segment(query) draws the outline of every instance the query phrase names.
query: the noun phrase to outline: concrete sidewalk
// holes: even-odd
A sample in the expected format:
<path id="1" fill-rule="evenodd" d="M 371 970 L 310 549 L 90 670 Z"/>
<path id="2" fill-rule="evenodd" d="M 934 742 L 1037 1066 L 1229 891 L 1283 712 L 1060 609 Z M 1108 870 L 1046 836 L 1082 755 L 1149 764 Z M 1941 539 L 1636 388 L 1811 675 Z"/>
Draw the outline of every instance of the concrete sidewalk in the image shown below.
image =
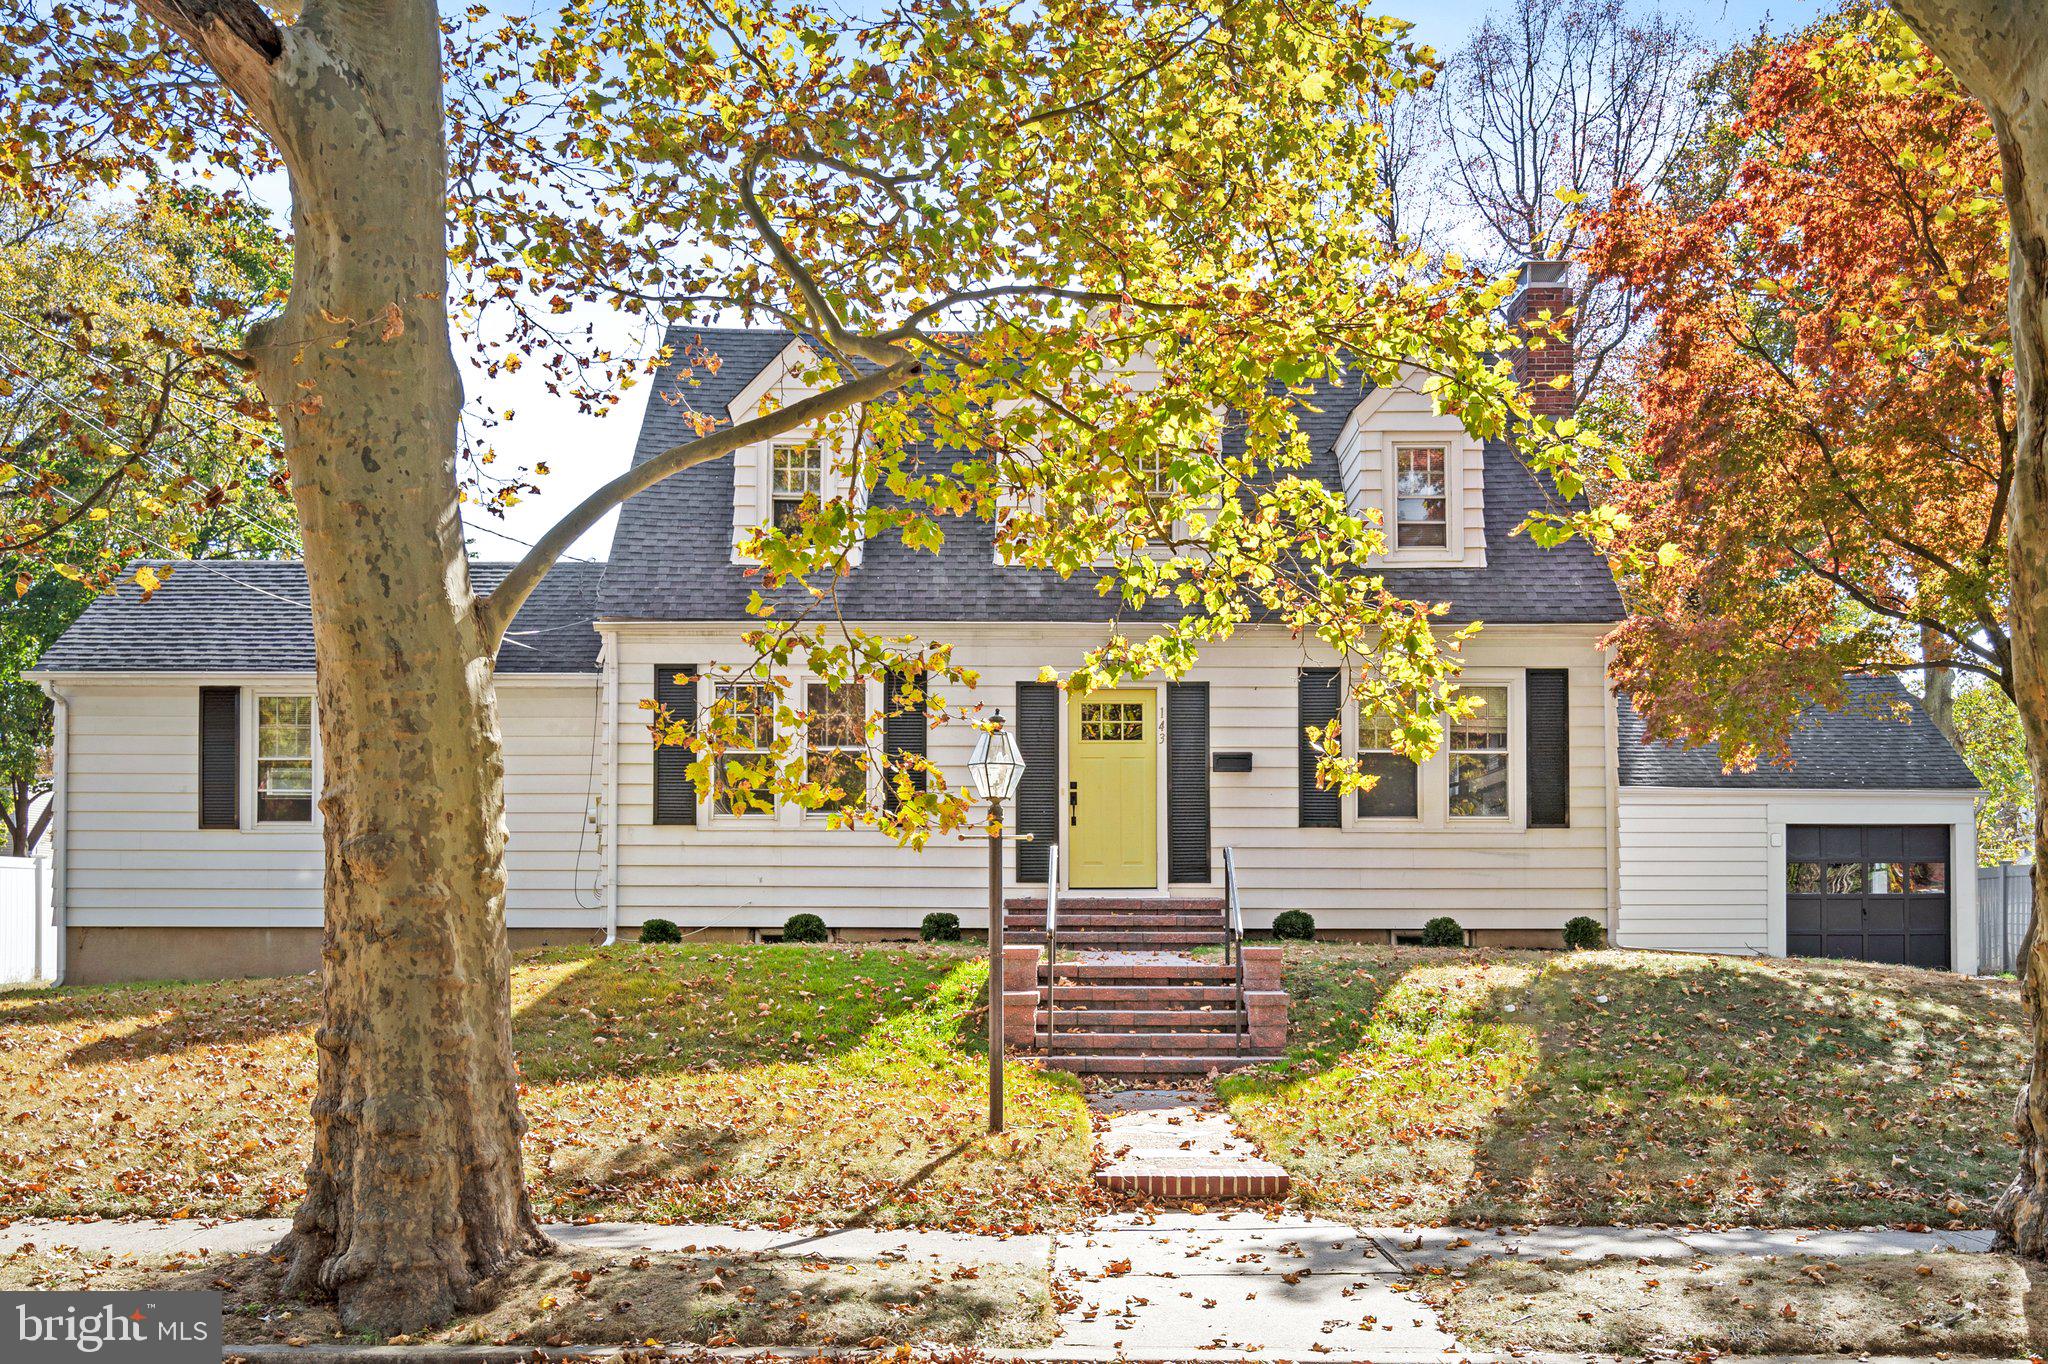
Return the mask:
<path id="1" fill-rule="evenodd" d="M 1045 1351 L 983 1352 L 993 1358 L 1051 1361 L 1307 1358 L 1401 1364 L 1485 1358 L 1460 1349 L 1413 1286 L 1414 1276 L 1432 1269 L 1455 1270 L 1480 1259 L 1686 1259 L 1772 1255 L 1839 1256 L 1987 1251 L 1991 1233 L 1789 1229 L 1535 1228 L 1500 1230 L 1352 1226 L 1324 1219 L 1240 1212 L 1120 1214 L 1071 1232 L 1003 1238 L 918 1230 L 770 1230 L 713 1225 L 559 1224 L 547 1230 L 566 1245 L 594 1250 L 785 1254 L 810 1259 L 1050 1266 L 1062 1335 Z M 284 1233 L 289 1223 L 273 1220 L 232 1222 L 18 1222 L 0 1230 L 0 1255 L 27 1244 L 136 1255 L 264 1251 Z M 532 1348 L 406 1347 L 407 1352 L 326 1346 L 233 1348 L 226 1353 L 256 1361 L 431 1361 L 435 1364 L 501 1364 L 535 1355 Z M 761 1350 L 706 1352 L 683 1346 L 682 1354 L 760 1356 Z"/>

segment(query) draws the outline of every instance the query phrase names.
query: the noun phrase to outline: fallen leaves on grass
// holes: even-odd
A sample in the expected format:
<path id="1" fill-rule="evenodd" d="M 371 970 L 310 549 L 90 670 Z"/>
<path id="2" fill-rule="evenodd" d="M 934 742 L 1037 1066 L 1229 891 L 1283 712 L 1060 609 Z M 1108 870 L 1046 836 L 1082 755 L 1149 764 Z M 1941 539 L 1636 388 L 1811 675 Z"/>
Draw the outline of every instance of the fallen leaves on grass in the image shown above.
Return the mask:
<path id="1" fill-rule="evenodd" d="M 2022 1022 L 2012 984 L 1871 964 L 1622 952 L 1539 954 L 1292 945 L 1287 963 L 1297 1025 L 1288 1064 L 1218 1084 L 1234 1116 L 1296 1180 L 1297 1200 L 1416 1220 L 1981 1226 L 2012 1165 L 2009 1113 L 2024 1054 Z"/>

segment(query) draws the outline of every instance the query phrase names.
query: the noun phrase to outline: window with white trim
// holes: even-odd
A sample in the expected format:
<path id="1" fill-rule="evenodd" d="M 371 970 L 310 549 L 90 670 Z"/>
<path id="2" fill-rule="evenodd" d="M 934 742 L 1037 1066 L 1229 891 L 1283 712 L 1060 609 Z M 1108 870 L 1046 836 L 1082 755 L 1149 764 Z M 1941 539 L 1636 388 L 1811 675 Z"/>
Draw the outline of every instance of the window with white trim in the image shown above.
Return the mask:
<path id="1" fill-rule="evenodd" d="M 1361 773 L 1378 778 L 1370 790 L 1362 790 L 1357 794 L 1356 809 L 1360 818 L 1417 818 L 1419 797 L 1418 766 L 1412 759 L 1397 751 L 1394 744 L 1396 727 L 1389 717 L 1360 705 L 1356 758 Z"/>
<path id="2" fill-rule="evenodd" d="M 772 688 L 764 681 L 714 682 L 714 704 L 721 705 L 725 728 L 732 745 L 718 756 L 713 799 L 715 810 L 726 815 L 764 815 L 773 813 L 772 796 L 765 790 L 772 754 L 775 708 Z"/>
<path id="3" fill-rule="evenodd" d="M 1447 453 L 1443 447 L 1402 445 L 1396 447 L 1396 548 L 1448 546 L 1448 508 Z"/>
<path id="4" fill-rule="evenodd" d="M 807 500 L 822 501 L 824 494 L 824 462 L 822 445 L 814 442 L 778 444 L 772 448 L 770 465 L 770 524 L 779 530 L 787 532 L 795 529 L 800 523 Z"/>
<path id="5" fill-rule="evenodd" d="M 1451 721 L 1448 739 L 1449 814 L 1453 818 L 1507 818 L 1510 814 L 1511 735 L 1510 730 L 1510 688 L 1503 685 L 1460 686 L 1458 694 L 1477 703 L 1469 716 Z"/>
<path id="6" fill-rule="evenodd" d="M 314 789 L 314 746 L 313 699 L 309 694 L 290 695 L 259 695 L 256 699 L 257 738 L 255 764 L 255 802 L 257 823 L 311 822 L 313 815 Z"/>
<path id="7" fill-rule="evenodd" d="M 867 688 L 860 680 L 835 685 L 817 681 L 806 683 L 806 782 L 822 787 L 825 793 L 812 808 L 819 811 L 838 811 L 863 805 L 866 795 L 866 756 Z"/>

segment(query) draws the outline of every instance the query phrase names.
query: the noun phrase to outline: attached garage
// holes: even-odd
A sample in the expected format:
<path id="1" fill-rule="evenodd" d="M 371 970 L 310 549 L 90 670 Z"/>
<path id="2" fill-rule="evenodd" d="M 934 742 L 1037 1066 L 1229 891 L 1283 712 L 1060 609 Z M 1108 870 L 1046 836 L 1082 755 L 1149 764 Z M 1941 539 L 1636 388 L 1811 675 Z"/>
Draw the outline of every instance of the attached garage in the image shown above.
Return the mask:
<path id="1" fill-rule="evenodd" d="M 1724 773 L 1716 750 L 1644 742 L 1642 724 L 1624 697 L 1618 700 L 1618 891 L 1614 942 L 1638 948 L 1841 958 L 1971 971 L 1977 964 L 1974 820 L 1978 785 L 1959 755 L 1895 678 L 1848 680 L 1848 703 L 1836 713 L 1815 709 L 1803 715 L 1793 737 L 1791 766 L 1762 766 L 1752 773 Z"/>
<path id="2" fill-rule="evenodd" d="M 1790 825 L 1786 831 L 1786 948 L 1788 955 L 1839 958 L 1946 968 L 1951 960 L 1949 865 L 1951 830 L 1945 825 L 1807 825 Z"/>

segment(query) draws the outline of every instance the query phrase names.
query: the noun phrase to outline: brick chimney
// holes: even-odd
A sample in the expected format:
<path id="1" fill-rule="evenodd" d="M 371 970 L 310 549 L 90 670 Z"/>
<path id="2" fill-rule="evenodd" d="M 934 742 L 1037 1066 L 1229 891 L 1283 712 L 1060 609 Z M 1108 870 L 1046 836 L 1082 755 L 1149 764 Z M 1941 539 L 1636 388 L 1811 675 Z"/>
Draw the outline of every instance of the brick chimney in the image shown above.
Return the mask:
<path id="1" fill-rule="evenodd" d="M 1541 336 L 1531 341 L 1529 348 L 1518 348 L 1513 355 L 1515 378 L 1529 391 L 1532 406 L 1539 415 L 1568 416 L 1575 411 L 1573 316 L 1573 292 L 1567 280 L 1568 262 L 1554 259 L 1530 259 L 1521 266 L 1517 289 L 1505 306 L 1505 319 L 1510 330 L 1519 335 L 1532 323 L 1539 331 L 1560 321 L 1562 337 Z M 1551 387 L 1558 375 L 1567 380 L 1563 387 Z M 1540 320 L 1546 311 L 1551 315 L 1549 325 Z"/>

